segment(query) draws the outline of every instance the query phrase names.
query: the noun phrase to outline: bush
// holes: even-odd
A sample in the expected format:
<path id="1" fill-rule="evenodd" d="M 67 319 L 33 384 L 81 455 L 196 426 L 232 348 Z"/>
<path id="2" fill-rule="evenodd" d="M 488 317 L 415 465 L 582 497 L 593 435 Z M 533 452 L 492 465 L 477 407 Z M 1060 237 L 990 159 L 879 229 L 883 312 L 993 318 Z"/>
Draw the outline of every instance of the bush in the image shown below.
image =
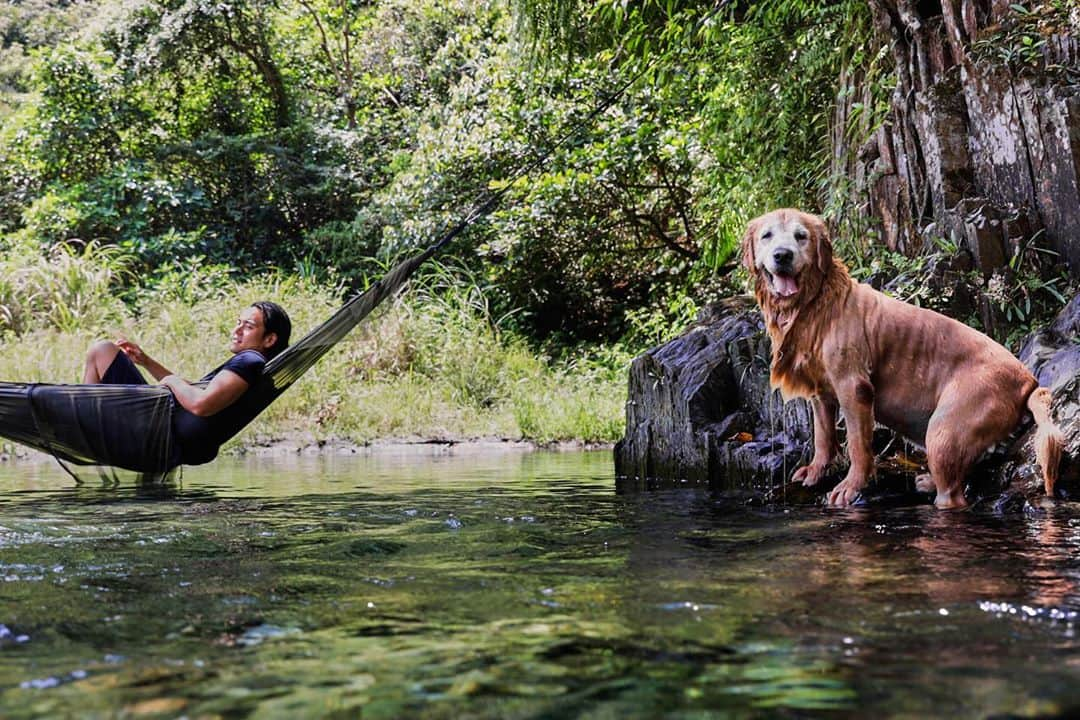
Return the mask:
<path id="1" fill-rule="evenodd" d="M 0 261 L 0 330 L 17 335 L 35 330 L 50 329 L 66 332 L 95 329 L 124 317 L 124 306 L 119 297 L 118 288 L 127 275 L 131 258 L 116 248 L 91 242 L 84 245 L 76 243 L 61 243 L 53 245 L 44 255 L 34 250 L 24 249 L 9 254 Z"/>

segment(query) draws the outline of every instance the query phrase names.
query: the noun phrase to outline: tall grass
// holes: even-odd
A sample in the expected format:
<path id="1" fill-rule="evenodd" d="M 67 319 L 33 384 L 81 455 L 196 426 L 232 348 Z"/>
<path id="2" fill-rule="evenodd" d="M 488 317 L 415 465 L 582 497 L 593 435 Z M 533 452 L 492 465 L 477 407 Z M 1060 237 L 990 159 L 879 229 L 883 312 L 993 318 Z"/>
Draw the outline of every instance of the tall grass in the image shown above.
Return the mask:
<path id="1" fill-rule="evenodd" d="M 63 332 L 93 329 L 97 325 L 116 321 L 123 316 L 123 304 L 115 293 L 115 288 L 130 277 L 127 256 L 115 248 L 91 242 L 84 245 L 80 243 L 58 243 L 43 254 L 35 249 L 16 248 L 0 259 L 0 333 L 20 334 L 38 329 L 49 328 Z"/>
<path id="2" fill-rule="evenodd" d="M 303 443 L 337 439 L 362 443 L 383 439 L 432 439 L 509 438 L 542 441 L 610 442 L 622 435 L 626 357 L 616 352 L 555 361 L 529 348 L 525 342 L 504 330 L 505 318 L 493 317 L 487 300 L 492 290 L 458 267 L 433 265 L 360 325 L 237 438 L 233 446 L 280 440 Z M 228 336 L 240 311 L 256 299 L 274 299 L 289 310 L 297 339 L 331 314 L 342 302 L 340 290 L 306 279 L 272 272 L 239 282 L 219 268 L 182 267 L 140 292 L 133 308 L 117 300 L 116 284 L 124 279 L 122 259 L 94 246 L 81 253 L 60 251 L 63 262 L 2 259 L 27 269 L 25 275 L 3 273 L 5 280 L 35 288 L 34 302 L 0 286 L 0 305 L 11 310 L 0 355 L 0 380 L 76 382 L 81 375 L 83 351 L 95 338 L 124 336 L 141 344 L 148 353 L 182 376 L 196 379 L 226 359 Z"/>

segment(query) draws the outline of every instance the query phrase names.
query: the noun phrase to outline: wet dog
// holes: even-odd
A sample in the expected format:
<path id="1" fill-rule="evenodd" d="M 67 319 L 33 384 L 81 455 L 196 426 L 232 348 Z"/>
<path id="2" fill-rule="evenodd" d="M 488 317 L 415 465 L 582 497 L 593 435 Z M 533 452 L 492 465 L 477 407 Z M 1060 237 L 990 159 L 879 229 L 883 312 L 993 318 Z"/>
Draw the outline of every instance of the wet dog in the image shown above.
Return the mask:
<path id="1" fill-rule="evenodd" d="M 1009 351 L 985 335 L 957 321 L 894 299 L 852 279 L 845 265 L 834 256 L 827 228 L 820 218 L 794 209 L 781 209 L 751 220 L 743 238 L 743 261 L 754 277 L 755 291 L 772 343 L 771 383 L 787 398 L 809 398 L 814 416 L 814 454 L 809 464 L 796 470 L 793 479 L 814 486 L 840 452 L 836 431 L 837 412 L 845 418 L 850 466 L 845 478 L 827 495 L 831 505 L 851 505 L 875 472 L 871 438 L 876 421 L 925 446 L 930 474 L 917 480 L 920 490 L 936 492 L 935 504 L 941 508 L 964 508 L 963 479 L 984 450 L 1007 438 L 1029 411 L 1037 424 L 1036 451 L 1047 494 L 1052 495 L 1063 447 L 1063 435 L 1050 418 L 1050 394 Z"/>

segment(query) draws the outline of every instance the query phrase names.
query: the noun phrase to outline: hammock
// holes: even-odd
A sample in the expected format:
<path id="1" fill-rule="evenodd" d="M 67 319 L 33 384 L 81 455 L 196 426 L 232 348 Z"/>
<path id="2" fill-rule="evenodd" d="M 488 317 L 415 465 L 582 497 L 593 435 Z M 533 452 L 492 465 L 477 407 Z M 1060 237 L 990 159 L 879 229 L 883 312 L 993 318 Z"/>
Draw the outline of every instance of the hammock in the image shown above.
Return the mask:
<path id="1" fill-rule="evenodd" d="M 70 464 L 94 469 L 87 474 L 116 482 L 120 477 L 116 470 L 130 471 L 142 482 L 158 481 L 174 474 L 180 464 L 172 423 L 175 400 L 171 392 L 163 386 L 82 384 L 33 384 L 0 382 L 0 436 L 52 455 L 78 481 L 84 479 Z M 370 288 L 350 299 L 327 320 L 268 362 L 262 376 L 248 392 L 257 394 L 260 413 L 301 376 L 388 296 L 394 294 L 408 279 L 414 271 L 476 218 L 477 212 L 434 245 L 397 265 Z M 188 465 L 209 462 L 217 453 L 216 447 L 195 461 L 188 460 Z M 495 204 L 492 200 L 479 211 L 486 213 Z"/>
<path id="2" fill-rule="evenodd" d="M 79 482 L 82 478 L 69 464 L 94 467 L 103 479 L 118 481 L 117 469 L 134 472 L 141 481 L 156 481 L 172 475 L 180 465 L 172 425 L 174 399 L 170 391 L 160 386 L 23 384 L 0 382 L 0 436 L 51 454 Z M 388 296 L 396 292 L 420 266 L 476 220 L 490 213 L 516 182 L 544 163 L 555 149 L 566 145 L 578 131 L 608 109 L 653 66 L 654 60 L 647 63 L 544 152 L 525 165 L 498 189 L 489 191 L 486 201 L 477 204 L 469 215 L 429 248 L 397 265 L 365 292 L 352 298 L 329 319 L 266 364 L 263 377 L 247 392 L 259 394 L 263 410 Z M 101 428 L 117 418 L 124 418 L 122 433 L 112 432 L 108 438 Z M 186 465 L 212 461 L 218 448 L 204 457 L 186 461 Z"/>

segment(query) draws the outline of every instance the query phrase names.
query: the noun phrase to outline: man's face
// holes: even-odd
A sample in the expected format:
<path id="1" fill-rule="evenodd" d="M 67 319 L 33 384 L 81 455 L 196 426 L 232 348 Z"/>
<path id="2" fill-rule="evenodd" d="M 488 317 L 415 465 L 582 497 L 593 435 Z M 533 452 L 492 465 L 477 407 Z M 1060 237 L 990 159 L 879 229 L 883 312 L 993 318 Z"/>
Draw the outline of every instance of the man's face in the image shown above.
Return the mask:
<path id="1" fill-rule="evenodd" d="M 273 346 L 276 341 L 276 333 L 266 333 L 263 314 L 258 308 L 248 307 L 240 315 L 230 338 L 230 351 L 235 354 L 245 350 L 251 349 L 263 352 Z"/>

